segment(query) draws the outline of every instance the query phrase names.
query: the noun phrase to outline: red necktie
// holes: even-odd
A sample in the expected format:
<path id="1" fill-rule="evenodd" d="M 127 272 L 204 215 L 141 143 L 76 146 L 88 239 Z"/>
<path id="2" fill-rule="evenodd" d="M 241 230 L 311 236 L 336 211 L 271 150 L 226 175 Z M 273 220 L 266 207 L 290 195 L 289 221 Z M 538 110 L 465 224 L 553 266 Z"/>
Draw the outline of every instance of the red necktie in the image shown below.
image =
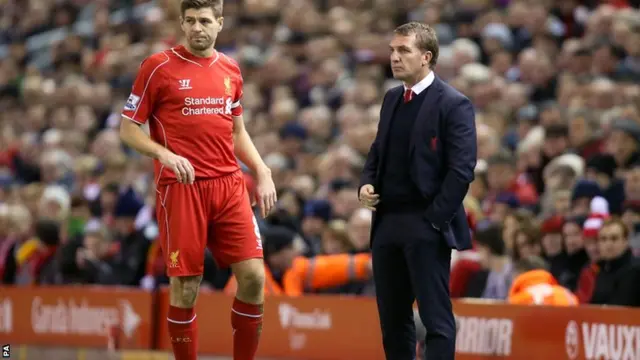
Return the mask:
<path id="1" fill-rule="evenodd" d="M 404 103 L 406 103 L 412 100 L 414 93 L 411 89 L 405 89 L 404 96 Z"/>

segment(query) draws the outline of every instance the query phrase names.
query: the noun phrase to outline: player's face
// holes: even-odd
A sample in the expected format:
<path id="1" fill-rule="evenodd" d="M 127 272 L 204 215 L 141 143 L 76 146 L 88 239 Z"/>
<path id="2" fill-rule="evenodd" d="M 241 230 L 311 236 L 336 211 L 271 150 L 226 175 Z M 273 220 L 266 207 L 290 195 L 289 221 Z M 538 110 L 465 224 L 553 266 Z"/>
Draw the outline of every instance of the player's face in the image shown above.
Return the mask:
<path id="1" fill-rule="evenodd" d="M 390 44 L 390 59 L 392 71 L 395 78 L 404 81 L 411 81 L 418 77 L 422 74 L 424 69 L 429 63 L 431 56 L 430 52 L 423 52 L 417 47 L 416 36 L 414 33 L 406 36 L 395 34 Z"/>
<path id="2" fill-rule="evenodd" d="M 204 51 L 212 48 L 218 34 L 221 30 L 223 25 L 223 17 L 215 17 L 212 8 L 206 7 L 208 8 L 194 9 L 187 9 L 182 20 L 181 27 L 184 32 L 191 49 L 198 51 Z"/>

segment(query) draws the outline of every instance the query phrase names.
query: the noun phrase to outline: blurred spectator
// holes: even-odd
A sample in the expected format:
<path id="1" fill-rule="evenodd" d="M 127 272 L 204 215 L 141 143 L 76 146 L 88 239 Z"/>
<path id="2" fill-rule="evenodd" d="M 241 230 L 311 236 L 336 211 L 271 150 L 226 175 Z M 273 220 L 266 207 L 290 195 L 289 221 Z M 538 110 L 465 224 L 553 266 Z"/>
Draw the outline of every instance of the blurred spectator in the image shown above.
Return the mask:
<path id="1" fill-rule="evenodd" d="M 328 224 L 321 237 L 322 253 L 327 255 L 345 253 L 350 253 L 354 251 L 353 243 L 350 241 L 346 222 L 343 220 L 331 220 Z"/>
<path id="2" fill-rule="evenodd" d="M 494 197 L 494 204 L 499 201 L 505 206 L 510 208 L 519 207 L 520 204 L 529 205 L 534 204 L 537 200 L 537 194 L 535 188 L 524 178 L 517 178 L 515 159 L 510 154 L 504 153 L 500 153 L 489 158 L 487 171 L 488 175 L 488 188 L 489 194 L 488 199 Z M 500 220 L 501 216 L 497 216 L 496 220 Z M 484 206 L 491 206 L 492 204 L 488 203 Z"/>
<path id="3" fill-rule="evenodd" d="M 40 283 L 41 277 L 50 278 L 55 276 L 55 270 L 50 264 L 53 260 L 56 251 L 60 241 L 60 228 L 58 222 L 51 220 L 40 220 L 35 224 L 34 237 L 20 244 L 15 250 L 16 255 L 15 258 L 15 277 L 13 282 L 17 285 L 31 285 Z"/>
<path id="4" fill-rule="evenodd" d="M 375 137 L 384 90 L 401 84 L 391 79 L 386 34 L 406 19 L 424 19 L 437 29 L 442 44 L 436 74 L 470 98 L 476 107 L 478 158 L 476 176 L 463 202 L 468 220 L 473 223 L 476 249 L 452 256 L 451 296 L 503 297 L 509 263 L 535 255 L 543 257 L 556 281 L 574 291 L 582 304 L 590 301 L 632 304 L 631 295 L 619 295 L 633 271 L 618 269 L 621 253 L 611 254 L 613 244 L 624 244 L 631 257 L 640 253 L 640 16 L 638 0 L 607 2 L 464 1 L 460 4 L 442 1 L 398 3 L 350 1 L 304 2 L 285 0 L 278 2 L 226 2 L 225 27 L 215 46 L 239 62 L 243 72 L 245 121 L 257 147 L 272 171 L 279 197 L 276 211 L 265 219 L 256 218 L 261 231 L 284 227 L 296 234 L 294 244 L 278 246 L 267 259 L 269 270 L 278 278 L 290 262 L 301 263 L 322 254 L 368 254 L 374 212 L 358 208 L 356 184 L 366 154 Z M 157 243 L 156 192 L 152 161 L 123 148 L 117 133 L 121 112 L 142 58 L 181 43 L 178 6 L 172 1 L 99 1 L 82 8 L 82 2 L 63 0 L 52 2 L 0 1 L 0 275 L 3 283 L 94 283 L 142 286 L 150 290 L 165 283 L 163 256 Z M 229 271 L 220 271 L 207 251 L 204 279 L 206 285 L 220 290 L 228 283 Z M 604 220 L 610 215 L 621 216 L 629 241 L 608 241 L 621 230 L 614 226 L 603 229 L 604 242 L 597 237 Z M 355 281 L 324 290 L 371 294 L 370 283 Z M 605 214 L 592 208 L 601 196 L 608 208 Z M 250 173 L 245 174 L 250 194 L 256 191 Z M 487 238 L 496 222 L 503 230 Z M 615 285 L 620 273 L 628 276 Z"/>
<path id="5" fill-rule="evenodd" d="M 628 233 L 627 229 L 623 222 L 617 218 L 612 218 L 605 221 L 598 234 L 599 261 L 598 265 L 599 269 L 596 280 L 595 288 L 590 303 L 595 304 L 631 306 L 640 306 L 640 292 L 637 285 L 640 280 L 640 262 L 633 255 L 629 246 Z"/>
<path id="6" fill-rule="evenodd" d="M 541 235 L 538 229 L 532 226 L 527 226 L 525 225 L 516 230 L 514 237 L 515 239 L 515 244 L 513 256 L 516 260 L 532 256 L 542 256 Z"/>
<path id="7" fill-rule="evenodd" d="M 616 163 L 613 156 L 606 154 L 596 154 L 589 158 L 586 164 L 586 172 L 585 177 L 590 180 L 598 184 L 603 196 L 609 205 L 611 214 L 617 215 L 621 215 L 622 211 L 622 206 L 625 197 L 624 190 L 624 184 L 622 180 L 614 177 L 616 167 Z"/>
<path id="8" fill-rule="evenodd" d="M 555 216 L 547 219 L 542 223 L 541 228 L 542 237 L 541 241 L 543 258 L 549 263 L 549 270 L 556 279 L 561 277 L 563 272 L 567 269 L 568 258 L 564 248 L 562 230 L 564 222 L 564 218 L 561 216 Z"/>
<path id="9" fill-rule="evenodd" d="M 579 276 L 583 268 L 590 263 L 590 258 L 585 248 L 582 228 L 585 221 L 584 217 L 575 217 L 566 219 L 562 227 L 563 245 L 567 255 L 567 262 L 565 270 L 561 273 L 559 278 L 556 279 L 560 285 L 572 291 L 576 289 Z"/>
<path id="10" fill-rule="evenodd" d="M 302 241 L 299 235 L 286 227 L 274 226 L 266 231 L 263 236 L 265 254 L 266 278 L 265 290 L 267 294 L 295 296 L 299 296 L 305 293 L 328 289 L 345 285 L 352 281 L 365 281 L 371 278 L 371 260 L 369 254 L 360 254 L 356 255 L 344 254 L 317 256 L 309 258 L 303 257 L 296 243 Z M 233 275 L 223 290 L 230 294 L 235 294 L 237 284 Z"/>
<path id="11" fill-rule="evenodd" d="M 478 297 L 489 299 L 503 300 L 507 298 L 508 293 L 513 277 L 513 262 L 507 253 L 504 241 L 502 237 L 503 229 L 498 225 L 490 224 L 485 228 L 478 229 L 475 235 L 476 245 L 480 260 L 479 260 L 484 272 L 478 272 L 468 286 L 480 290 Z"/>
<path id="12" fill-rule="evenodd" d="M 633 252 L 638 256 L 640 252 L 640 201 L 635 201 L 631 200 L 625 202 L 623 208 L 624 209 L 623 213 L 622 220 L 625 224 L 630 235 L 630 245 Z"/>
<path id="13" fill-rule="evenodd" d="M 515 265 L 515 278 L 512 286 L 509 292 L 508 300 L 509 304 L 530 305 L 573 306 L 577 306 L 579 303 L 577 298 L 567 289 L 559 285 L 554 277 L 547 270 L 547 266 L 543 259 L 535 256 L 520 259 Z"/>

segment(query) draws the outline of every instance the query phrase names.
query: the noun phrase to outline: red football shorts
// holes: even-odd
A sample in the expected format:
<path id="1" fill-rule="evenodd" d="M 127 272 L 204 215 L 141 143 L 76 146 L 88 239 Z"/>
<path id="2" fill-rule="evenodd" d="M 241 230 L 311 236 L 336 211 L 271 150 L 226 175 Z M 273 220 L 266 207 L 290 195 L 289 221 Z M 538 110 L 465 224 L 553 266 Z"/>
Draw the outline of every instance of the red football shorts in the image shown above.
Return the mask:
<path id="1" fill-rule="evenodd" d="M 167 276 L 190 276 L 203 274 L 205 247 L 209 247 L 219 267 L 225 268 L 234 263 L 249 259 L 263 257 L 263 249 L 257 222 L 252 210 L 242 172 L 238 172 L 218 178 L 195 181 L 192 185 L 176 183 L 158 186 L 156 210 L 160 235 L 159 239 L 167 270 Z"/>

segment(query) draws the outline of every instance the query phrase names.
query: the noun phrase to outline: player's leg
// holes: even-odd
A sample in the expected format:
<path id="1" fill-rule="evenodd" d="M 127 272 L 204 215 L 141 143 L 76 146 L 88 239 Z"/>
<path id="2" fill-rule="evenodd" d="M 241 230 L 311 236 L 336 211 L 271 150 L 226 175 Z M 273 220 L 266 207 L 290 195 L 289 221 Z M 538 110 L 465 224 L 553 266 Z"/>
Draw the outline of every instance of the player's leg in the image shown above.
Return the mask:
<path id="1" fill-rule="evenodd" d="M 237 262 L 231 265 L 232 271 L 237 281 L 237 292 L 232 306 L 231 315 L 231 321 L 234 334 L 234 344 L 233 348 L 234 360 L 253 360 L 257 350 L 262 329 L 263 315 L 264 291 L 265 272 L 263 260 L 260 258 L 255 258 Z"/>
<path id="2" fill-rule="evenodd" d="M 198 330 L 195 309 L 194 309 L 203 271 L 204 249 L 207 236 L 207 222 L 208 212 L 203 209 L 197 185 L 172 184 L 160 187 L 158 191 L 157 208 L 158 222 L 160 233 L 159 241 L 162 248 L 167 270 L 167 274 L 170 279 L 168 322 L 168 328 L 175 360 L 197 360 Z"/>
<path id="3" fill-rule="evenodd" d="M 237 282 L 237 292 L 232 306 L 231 319 L 234 335 L 233 356 L 234 360 L 254 360 L 257 349 L 262 326 L 265 272 L 261 239 L 256 220 L 252 211 L 242 174 L 238 173 L 218 180 L 217 191 L 221 198 L 226 198 L 227 202 L 222 202 L 223 207 L 216 209 L 214 219 L 214 242 L 212 246 L 212 251 L 219 265 L 223 267 L 230 265 Z"/>

